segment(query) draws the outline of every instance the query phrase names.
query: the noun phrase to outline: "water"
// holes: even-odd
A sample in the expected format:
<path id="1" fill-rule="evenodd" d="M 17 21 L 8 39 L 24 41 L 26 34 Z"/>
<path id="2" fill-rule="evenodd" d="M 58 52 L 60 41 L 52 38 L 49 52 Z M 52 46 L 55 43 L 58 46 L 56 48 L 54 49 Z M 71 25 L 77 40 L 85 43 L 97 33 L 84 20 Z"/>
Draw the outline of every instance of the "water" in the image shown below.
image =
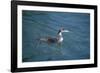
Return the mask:
<path id="1" fill-rule="evenodd" d="M 76 13 L 60 12 L 56 12 L 38 11 L 31 11 L 23 10 L 22 15 L 22 61 L 25 62 L 29 62 L 46 61 L 50 61 L 67 60 L 77 60 L 86 59 L 90 59 L 90 15 L 87 13 Z M 39 43 L 38 39 L 42 37 L 49 36 L 55 37 L 56 36 L 58 31 L 61 27 L 63 27 L 71 32 L 66 33 L 63 33 L 64 40 L 62 44 L 62 46 L 57 46 L 59 45 L 55 44 Z"/>

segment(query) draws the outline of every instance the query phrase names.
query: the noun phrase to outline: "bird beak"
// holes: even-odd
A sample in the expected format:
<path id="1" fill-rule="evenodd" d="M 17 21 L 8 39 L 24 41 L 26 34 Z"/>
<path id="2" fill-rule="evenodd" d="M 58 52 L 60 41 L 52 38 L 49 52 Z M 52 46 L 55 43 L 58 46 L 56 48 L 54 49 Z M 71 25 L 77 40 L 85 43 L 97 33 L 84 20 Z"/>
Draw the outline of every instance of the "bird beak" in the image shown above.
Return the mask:
<path id="1" fill-rule="evenodd" d="M 64 30 L 61 32 L 70 32 L 68 30 Z"/>

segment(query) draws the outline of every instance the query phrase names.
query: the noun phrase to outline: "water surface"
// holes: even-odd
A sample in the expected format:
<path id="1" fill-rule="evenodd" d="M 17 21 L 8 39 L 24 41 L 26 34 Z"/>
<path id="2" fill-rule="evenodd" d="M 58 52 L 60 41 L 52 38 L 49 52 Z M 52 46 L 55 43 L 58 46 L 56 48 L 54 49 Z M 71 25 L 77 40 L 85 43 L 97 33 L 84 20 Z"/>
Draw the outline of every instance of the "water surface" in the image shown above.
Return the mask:
<path id="1" fill-rule="evenodd" d="M 23 10 L 22 15 L 22 61 L 25 62 L 29 62 L 46 61 L 50 61 L 67 60 L 77 60 L 86 59 L 90 59 L 90 15 L 87 13 L 76 13 L 60 12 L 56 12 L 38 11 L 33 11 Z M 62 27 L 63 27 L 71 32 L 66 33 L 63 33 L 64 40 L 61 47 L 60 47 L 55 44 L 47 45 L 49 44 L 43 43 L 39 43 L 38 39 L 41 37 L 50 36 L 54 37 L 58 35 L 57 34 L 58 30 Z"/>

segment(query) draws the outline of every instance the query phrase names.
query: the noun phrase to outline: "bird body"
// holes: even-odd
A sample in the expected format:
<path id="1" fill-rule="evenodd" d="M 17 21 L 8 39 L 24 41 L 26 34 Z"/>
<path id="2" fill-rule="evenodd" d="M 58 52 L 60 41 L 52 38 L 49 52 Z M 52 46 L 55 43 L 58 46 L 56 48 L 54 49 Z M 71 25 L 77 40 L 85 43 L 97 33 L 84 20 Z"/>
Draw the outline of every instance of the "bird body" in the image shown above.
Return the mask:
<path id="1" fill-rule="evenodd" d="M 65 32 L 70 32 L 68 30 L 60 29 L 58 32 L 56 37 L 55 38 L 53 37 L 46 37 L 40 38 L 40 41 L 49 43 L 53 44 L 51 43 L 62 43 L 63 42 L 63 38 L 62 33 Z"/>
<path id="2" fill-rule="evenodd" d="M 57 38 L 49 37 L 43 37 L 45 38 L 40 38 L 40 41 L 45 42 L 52 43 L 56 43 L 57 42 Z"/>
<path id="3" fill-rule="evenodd" d="M 63 42 L 63 37 L 60 37 L 57 42 L 59 43 Z"/>

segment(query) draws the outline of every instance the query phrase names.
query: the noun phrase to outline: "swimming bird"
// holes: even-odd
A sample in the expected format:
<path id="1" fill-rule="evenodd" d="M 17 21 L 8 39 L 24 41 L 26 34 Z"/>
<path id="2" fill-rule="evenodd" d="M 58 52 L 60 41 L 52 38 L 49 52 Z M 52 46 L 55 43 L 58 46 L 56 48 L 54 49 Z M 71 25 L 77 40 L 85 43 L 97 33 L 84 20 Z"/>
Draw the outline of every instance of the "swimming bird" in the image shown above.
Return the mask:
<path id="1" fill-rule="evenodd" d="M 51 36 L 47 37 L 44 37 L 40 38 L 41 43 L 42 42 L 45 42 L 49 44 L 55 44 L 53 43 L 61 44 L 63 41 L 63 37 L 62 33 L 64 32 L 68 32 L 70 31 L 63 29 L 65 28 L 63 28 L 59 29 L 59 30 L 56 37 L 49 37 Z"/>

